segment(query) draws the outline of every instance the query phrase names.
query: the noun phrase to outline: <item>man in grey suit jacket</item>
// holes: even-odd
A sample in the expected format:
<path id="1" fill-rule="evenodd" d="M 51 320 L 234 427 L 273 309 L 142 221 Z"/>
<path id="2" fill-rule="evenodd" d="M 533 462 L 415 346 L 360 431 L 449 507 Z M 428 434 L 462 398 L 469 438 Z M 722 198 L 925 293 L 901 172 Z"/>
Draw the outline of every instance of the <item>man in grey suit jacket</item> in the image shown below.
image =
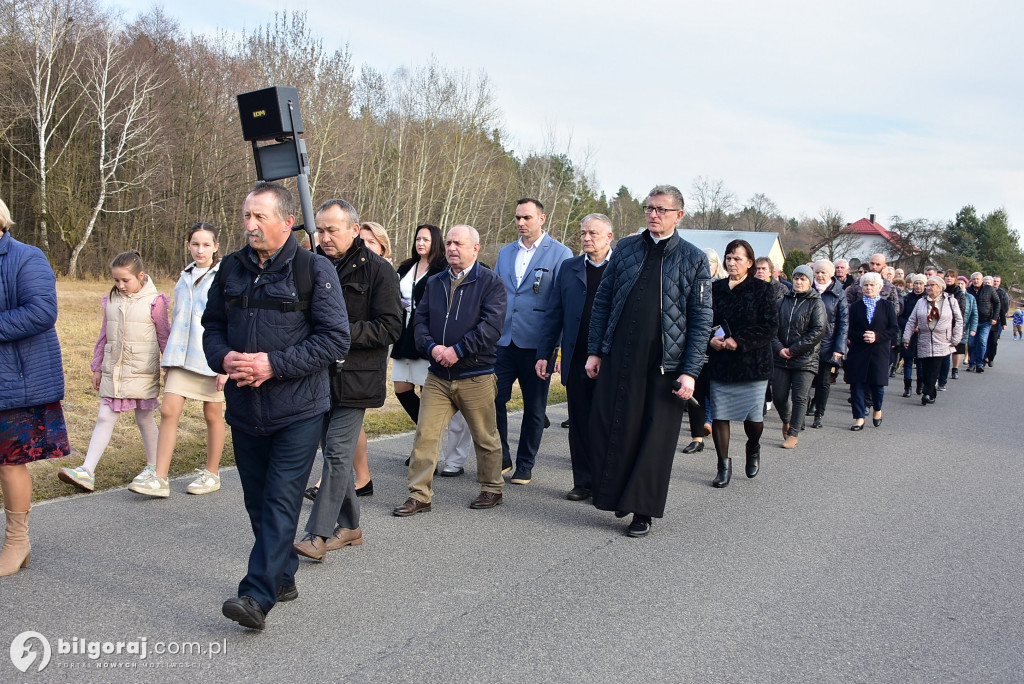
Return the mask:
<path id="1" fill-rule="evenodd" d="M 518 379 L 523 396 L 524 410 L 514 473 L 509 481 L 513 484 L 528 484 L 532 478 L 532 471 L 544 428 L 544 417 L 550 378 L 542 379 L 536 374 L 535 365 L 556 276 L 563 261 L 573 256 L 571 251 L 542 230 L 546 219 L 541 202 L 530 197 L 517 201 L 516 223 L 521 239 L 502 248 L 499 253 L 495 269 L 506 288 L 508 307 L 501 337 L 498 343 L 496 371 L 498 387 L 495 403 L 503 454 L 502 473 L 510 472 L 513 468 L 507 435 L 507 403 L 510 399 L 514 382 Z"/>

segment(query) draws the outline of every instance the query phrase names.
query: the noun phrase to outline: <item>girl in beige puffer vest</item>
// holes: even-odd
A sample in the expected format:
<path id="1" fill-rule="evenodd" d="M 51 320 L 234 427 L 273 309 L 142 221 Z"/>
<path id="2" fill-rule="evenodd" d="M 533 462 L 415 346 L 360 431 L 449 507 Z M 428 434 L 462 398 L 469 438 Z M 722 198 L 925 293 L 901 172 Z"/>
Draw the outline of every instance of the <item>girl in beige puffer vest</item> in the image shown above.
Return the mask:
<path id="1" fill-rule="evenodd" d="M 122 411 L 134 410 L 147 458 L 147 466 L 136 479 L 146 476 L 155 468 L 157 453 L 157 430 L 153 413 L 159 406 L 160 374 L 160 355 L 166 344 L 169 332 L 168 315 L 168 297 L 158 292 L 151 279 L 144 273 L 141 257 L 137 252 L 126 252 L 115 257 L 110 267 L 115 286 L 103 301 L 104 317 L 91 366 L 93 373 L 93 386 L 100 394 L 101 406 L 84 464 L 76 468 L 62 468 L 58 473 L 59 479 L 86 491 L 93 491 L 95 468 L 111 438 L 114 427 Z"/>

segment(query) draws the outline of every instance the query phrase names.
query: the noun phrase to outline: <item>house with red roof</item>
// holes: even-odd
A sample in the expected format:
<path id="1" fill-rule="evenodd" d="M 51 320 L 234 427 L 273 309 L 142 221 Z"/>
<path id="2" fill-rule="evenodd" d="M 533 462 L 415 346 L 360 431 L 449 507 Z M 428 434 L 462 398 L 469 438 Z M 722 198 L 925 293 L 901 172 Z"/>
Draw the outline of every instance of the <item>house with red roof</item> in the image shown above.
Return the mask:
<path id="1" fill-rule="evenodd" d="M 889 266 L 899 267 L 900 258 L 893 258 L 892 254 L 901 254 L 909 257 L 918 251 L 915 247 L 895 233 L 891 232 L 875 220 L 875 213 L 848 225 L 840 232 L 846 236 L 842 240 L 841 258 L 846 258 L 855 269 L 861 262 L 867 262 L 872 254 L 880 253 L 888 256 L 887 262 Z M 823 244 L 814 248 L 812 255 L 813 259 L 828 258 L 827 246 Z"/>

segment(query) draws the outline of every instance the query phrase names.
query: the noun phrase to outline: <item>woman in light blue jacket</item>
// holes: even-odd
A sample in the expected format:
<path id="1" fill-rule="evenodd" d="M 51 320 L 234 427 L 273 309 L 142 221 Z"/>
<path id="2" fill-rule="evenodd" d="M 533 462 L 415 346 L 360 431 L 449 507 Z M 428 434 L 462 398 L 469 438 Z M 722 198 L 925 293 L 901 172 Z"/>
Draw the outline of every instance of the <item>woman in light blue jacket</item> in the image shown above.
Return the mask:
<path id="1" fill-rule="evenodd" d="M 208 365 L 202 343 L 203 333 L 202 318 L 205 311 L 210 287 L 219 268 L 217 229 L 210 224 L 201 222 L 193 225 L 187 233 L 186 245 L 194 261 L 182 272 L 175 289 L 171 329 L 161 364 L 166 370 L 166 375 L 155 470 L 145 471 L 128 486 L 131 491 L 152 497 L 165 498 L 169 496 L 168 471 L 176 443 L 178 423 L 186 398 L 203 401 L 207 432 L 207 463 L 186 490 L 191 494 L 206 494 L 220 489 L 219 465 L 225 441 L 224 400 L 223 389 L 228 376 L 216 374 Z"/>

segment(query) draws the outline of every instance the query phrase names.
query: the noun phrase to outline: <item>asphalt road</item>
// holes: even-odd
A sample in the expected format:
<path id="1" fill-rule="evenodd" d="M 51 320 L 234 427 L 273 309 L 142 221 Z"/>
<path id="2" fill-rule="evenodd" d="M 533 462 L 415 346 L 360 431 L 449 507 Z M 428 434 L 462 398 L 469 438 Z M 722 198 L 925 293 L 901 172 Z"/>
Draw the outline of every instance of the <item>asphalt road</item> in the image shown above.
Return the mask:
<path id="1" fill-rule="evenodd" d="M 438 478 L 433 512 L 401 520 L 389 512 L 406 498 L 404 459 L 410 451 L 411 434 L 370 444 L 376 494 L 363 500 L 364 545 L 331 553 L 323 565 L 304 561 L 297 576 L 300 600 L 274 608 L 263 633 L 244 630 L 220 615 L 221 602 L 234 594 L 252 541 L 236 471 L 225 470 L 221 493 L 196 497 L 184 493 L 188 478 L 173 481 L 170 500 L 147 500 L 123 489 L 38 504 L 31 517 L 32 567 L 0 582 L 0 681 L 183 681 L 205 676 L 216 681 L 488 682 L 1024 682 L 1024 597 L 1022 535 L 1024 476 L 1016 431 L 1020 425 L 1024 343 L 1003 339 L 995 368 L 980 376 L 963 372 L 930 408 L 900 397 L 901 382 L 891 384 L 882 427 L 851 433 L 846 387 L 835 385 L 823 430 L 805 430 L 795 451 L 782 451 L 778 417 L 770 413 L 763 441 L 762 473 L 752 481 L 742 476 L 742 454 L 731 486 L 713 490 L 714 451 L 676 458 L 666 514 L 645 540 L 625 537 L 625 521 L 563 497 L 571 485 L 564 406 L 553 406 L 532 485 L 506 487 L 505 505 L 485 512 L 466 508 L 478 491 L 472 471 L 457 479 Z M 19 633 L 31 630 L 45 636 L 53 652 L 45 670 L 36 671 L 43 650 L 38 639 L 27 642 L 38 654 L 27 674 L 14 669 L 6 650 Z M 126 642 L 121 654 L 60 652 L 91 647 Z M 147 658 L 124 652 L 145 638 Z M 203 654 L 188 652 L 190 641 L 201 645 Z"/>

